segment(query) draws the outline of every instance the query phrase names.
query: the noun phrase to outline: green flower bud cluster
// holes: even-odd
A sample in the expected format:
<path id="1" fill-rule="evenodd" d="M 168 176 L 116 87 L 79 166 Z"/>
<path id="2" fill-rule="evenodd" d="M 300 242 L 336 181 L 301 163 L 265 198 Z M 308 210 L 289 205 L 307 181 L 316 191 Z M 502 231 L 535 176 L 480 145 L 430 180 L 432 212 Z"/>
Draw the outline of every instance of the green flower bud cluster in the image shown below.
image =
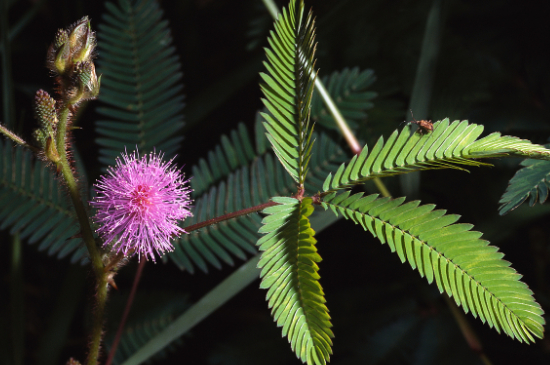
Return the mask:
<path id="1" fill-rule="evenodd" d="M 35 96 L 35 113 L 40 127 L 34 131 L 34 136 L 40 144 L 47 159 L 55 163 L 59 162 L 59 155 L 55 143 L 58 119 L 56 107 L 56 102 L 45 90 L 38 90 Z"/>
<path id="2" fill-rule="evenodd" d="M 95 33 L 91 29 L 89 18 L 86 16 L 66 29 L 61 29 L 57 31 L 55 38 L 48 51 L 47 62 L 47 67 L 57 76 L 58 90 L 61 96 L 62 101 L 67 105 L 75 105 L 82 101 L 96 98 L 99 92 L 101 77 L 97 77 L 93 60 L 96 43 Z"/>

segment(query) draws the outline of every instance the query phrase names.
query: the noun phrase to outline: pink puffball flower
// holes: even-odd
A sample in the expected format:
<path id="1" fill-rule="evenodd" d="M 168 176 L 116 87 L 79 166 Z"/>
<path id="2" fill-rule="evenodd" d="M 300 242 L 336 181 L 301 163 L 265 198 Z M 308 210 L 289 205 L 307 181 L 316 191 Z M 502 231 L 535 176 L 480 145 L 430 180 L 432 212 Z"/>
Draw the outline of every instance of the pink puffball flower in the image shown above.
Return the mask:
<path id="1" fill-rule="evenodd" d="M 189 182 L 178 168 L 171 164 L 173 159 L 167 162 L 162 161 L 163 154 L 150 153 L 141 157 L 136 151 L 131 154 L 123 153 L 116 161 L 116 167 L 109 167 L 106 175 L 101 176 L 94 188 L 98 195 L 89 203 L 97 209 L 93 220 L 101 227 L 96 231 L 104 241 L 104 246 L 109 245 L 118 253 L 122 251 L 124 255 L 136 253 L 139 257 L 144 256 L 155 261 L 154 250 L 160 257 L 167 251 L 173 251 L 174 248 L 170 241 L 185 232 L 177 222 L 191 216 L 190 207 L 191 203 Z"/>

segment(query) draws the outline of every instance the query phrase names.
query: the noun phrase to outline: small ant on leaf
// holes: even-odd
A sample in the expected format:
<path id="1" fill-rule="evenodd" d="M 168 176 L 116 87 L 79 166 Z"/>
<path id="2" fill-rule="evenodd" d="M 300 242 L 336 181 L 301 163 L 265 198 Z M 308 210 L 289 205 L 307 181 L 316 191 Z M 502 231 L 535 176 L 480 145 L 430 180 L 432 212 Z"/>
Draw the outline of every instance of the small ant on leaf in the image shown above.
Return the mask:
<path id="1" fill-rule="evenodd" d="M 416 121 L 412 112 L 412 110 L 410 110 L 413 118 L 413 121 L 407 122 L 405 121 L 400 124 L 407 123 L 412 123 L 417 124 L 419 128 L 418 131 L 421 135 L 422 134 L 434 131 L 433 130 L 433 125 L 430 121 L 424 120 Z"/>

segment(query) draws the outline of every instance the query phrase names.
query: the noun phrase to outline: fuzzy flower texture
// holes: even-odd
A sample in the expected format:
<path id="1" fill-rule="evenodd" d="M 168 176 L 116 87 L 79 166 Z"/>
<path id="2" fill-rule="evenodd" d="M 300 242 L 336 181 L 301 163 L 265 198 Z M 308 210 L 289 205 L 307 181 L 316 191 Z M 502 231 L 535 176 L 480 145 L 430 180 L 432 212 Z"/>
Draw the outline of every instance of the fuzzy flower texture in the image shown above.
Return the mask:
<path id="1" fill-rule="evenodd" d="M 122 159 L 117 159 L 117 167 L 108 167 L 108 174 L 102 176 L 94 187 L 97 195 L 91 203 L 97 210 L 94 220 L 100 227 L 97 231 L 104 241 L 104 246 L 112 244 L 112 250 L 126 254 L 134 254 L 142 255 L 155 261 L 154 250 L 160 257 L 167 251 L 173 251 L 174 248 L 170 241 L 185 232 L 178 224 L 178 220 L 182 220 L 192 215 L 190 211 L 191 200 L 189 196 L 192 190 L 188 185 L 189 181 L 184 176 L 172 163 L 173 159 L 167 162 L 162 161 L 163 155 L 152 153 L 141 157 L 135 152 L 131 154 L 123 153 Z"/>

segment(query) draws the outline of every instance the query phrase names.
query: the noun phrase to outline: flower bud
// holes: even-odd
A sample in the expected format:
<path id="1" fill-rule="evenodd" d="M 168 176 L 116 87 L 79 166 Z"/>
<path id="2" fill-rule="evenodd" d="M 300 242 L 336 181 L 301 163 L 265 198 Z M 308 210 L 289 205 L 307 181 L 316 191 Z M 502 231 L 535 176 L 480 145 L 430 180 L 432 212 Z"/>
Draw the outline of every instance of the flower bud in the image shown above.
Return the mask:
<path id="1" fill-rule="evenodd" d="M 85 100 L 94 99 L 99 94 L 99 81 L 96 74 L 94 62 L 87 61 L 85 62 L 80 62 L 76 64 L 74 74 L 74 80 L 73 84 L 77 87 L 72 94 L 71 92 L 70 103 L 73 104 Z"/>
<path id="2" fill-rule="evenodd" d="M 60 75 L 64 74 L 70 65 L 70 48 L 67 42 L 54 52 L 54 46 L 52 45 L 48 53 L 49 56 L 52 56 L 53 62 L 48 62 L 48 67 L 54 72 Z"/>
<path id="3" fill-rule="evenodd" d="M 42 129 L 36 129 L 35 131 L 34 129 L 33 135 L 36 141 L 39 142 L 40 146 L 42 146 L 42 148 L 45 148 L 46 144 L 46 135 L 43 131 Z"/>
<path id="4" fill-rule="evenodd" d="M 48 50 L 47 65 L 50 69 L 59 75 L 64 75 L 72 72 L 73 68 L 78 62 L 91 61 L 96 42 L 95 34 L 92 32 L 89 18 L 86 16 L 72 25 L 66 30 L 61 29 L 57 31 L 54 41 Z"/>
<path id="5" fill-rule="evenodd" d="M 55 38 L 48 51 L 47 62 L 47 67 L 55 73 L 57 86 L 56 90 L 59 96 L 58 100 L 60 104 L 74 108 L 82 101 L 96 98 L 99 93 L 100 80 L 97 76 L 93 62 L 94 51 L 96 44 L 96 38 L 91 26 L 89 18 L 85 16 L 65 30 L 61 29 L 57 31 Z M 55 135 L 52 133 L 46 133 L 46 134 Z"/>
<path id="6" fill-rule="evenodd" d="M 39 122 L 40 128 L 34 131 L 34 137 L 40 144 L 47 159 L 55 163 L 61 160 L 60 159 L 55 143 L 58 120 L 56 106 L 56 102 L 45 90 L 38 90 L 35 96 L 35 114 Z"/>
<path id="7" fill-rule="evenodd" d="M 56 34 L 55 38 L 54 39 L 53 46 L 56 51 L 63 45 L 68 42 L 68 36 L 67 31 L 63 29 L 59 29 Z"/>
<path id="8" fill-rule="evenodd" d="M 95 69 L 95 66 L 93 62 L 87 62 L 85 70 L 85 74 L 82 74 L 81 78 L 82 82 L 86 87 L 86 93 L 84 96 L 85 99 L 92 99 L 96 98 L 99 93 L 101 75 L 98 79 Z"/>
<path id="9" fill-rule="evenodd" d="M 75 64 L 79 62 L 90 61 L 96 42 L 94 32 L 91 31 L 91 27 L 90 22 L 87 16 L 86 16 L 79 21 L 71 33 L 69 37 L 69 42 L 73 50 L 73 55 L 72 57 Z"/>
<path id="10" fill-rule="evenodd" d="M 42 129 L 49 131 L 53 131 L 56 127 L 58 121 L 56 109 L 56 102 L 46 91 L 42 90 L 38 90 L 35 96 L 35 110 L 36 116 Z"/>
<path id="11" fill-rule="evenodd" d="M 92 82 L 92 78 L 96 78 L 94 64 L 91 62 L 77 62 L 75 69 L 75 75 L 78 79 L 78 83 L 83 86 L 86 87 Z"/>
<path id="12" fill-rule="evenodd" d="M 90 19 L 85 15 L 84 17 L 72 25 L 69 29 L 68 43 L 70 44 L 73 63 L 86 61 L 90 61 L 93 52 L 95 48 L 96 42 L 95 34 L 91 29 Z"/>
<path id="13" fill-rule="evenodd" d="M 60 29 L 56 33 L 54 41 L 50 46 L 48 50 L 47 57 L 47 67 L 52 71 L 58 74 L 63 74 L 66 70 L 69 64 L 70 58 L 70 46 L 67 44 L 68 40 L 68 34 L 66 30 Z"/>

